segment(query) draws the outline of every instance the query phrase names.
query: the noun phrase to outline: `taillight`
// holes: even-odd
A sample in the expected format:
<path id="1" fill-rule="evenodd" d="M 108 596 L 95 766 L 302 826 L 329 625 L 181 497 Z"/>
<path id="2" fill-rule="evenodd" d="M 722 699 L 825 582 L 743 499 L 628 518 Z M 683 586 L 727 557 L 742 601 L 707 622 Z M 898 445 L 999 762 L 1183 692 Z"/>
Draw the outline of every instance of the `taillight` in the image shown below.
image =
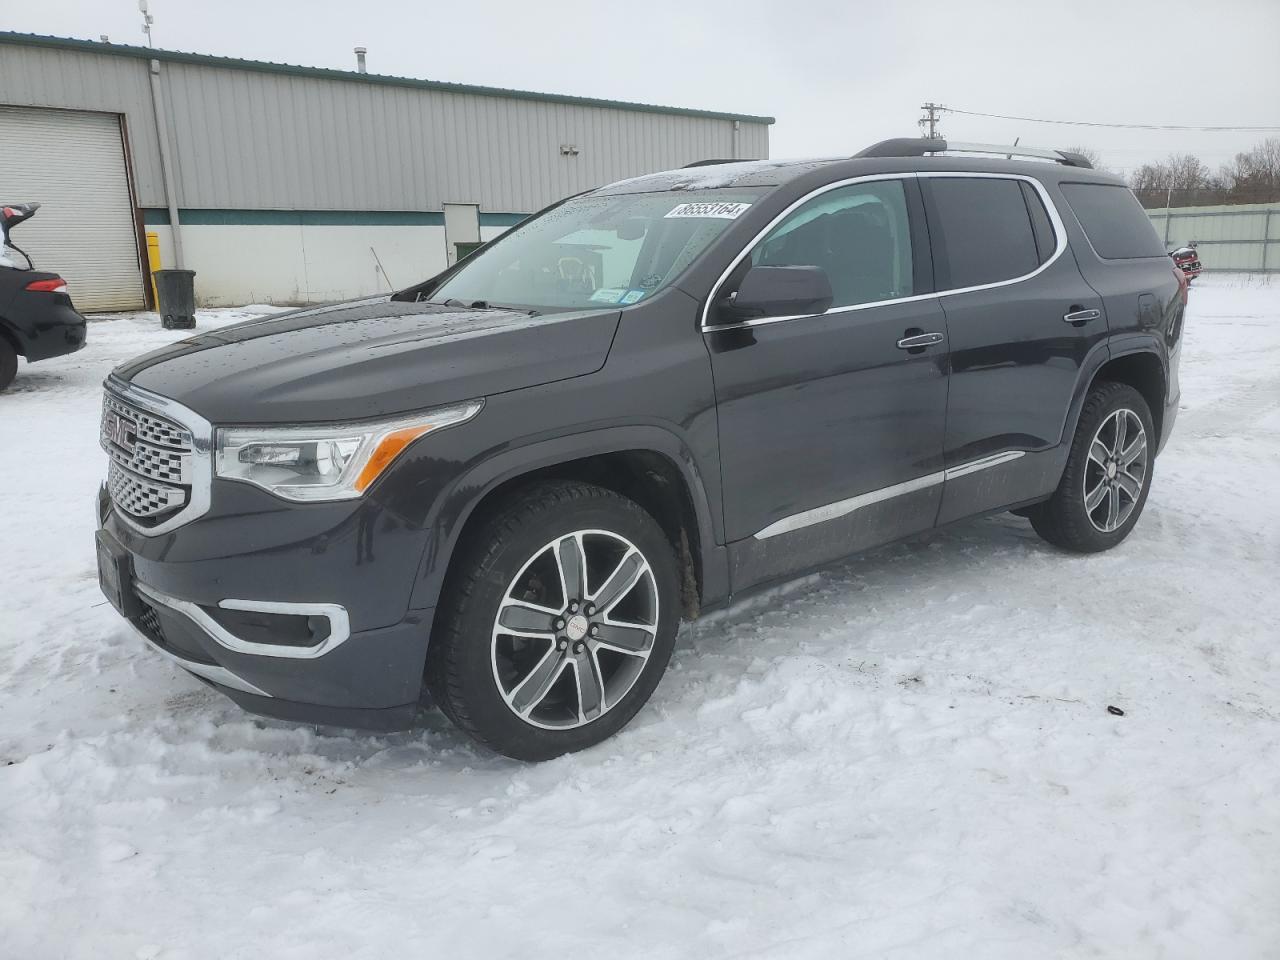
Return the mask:
<path id="1" fill-rule="evenodd" d="M 33 281 L 27 284 L 25 289 L 29 291 L 60 293 L 67 293 L 67 286 L 65 280 L 59 277 Z"/>

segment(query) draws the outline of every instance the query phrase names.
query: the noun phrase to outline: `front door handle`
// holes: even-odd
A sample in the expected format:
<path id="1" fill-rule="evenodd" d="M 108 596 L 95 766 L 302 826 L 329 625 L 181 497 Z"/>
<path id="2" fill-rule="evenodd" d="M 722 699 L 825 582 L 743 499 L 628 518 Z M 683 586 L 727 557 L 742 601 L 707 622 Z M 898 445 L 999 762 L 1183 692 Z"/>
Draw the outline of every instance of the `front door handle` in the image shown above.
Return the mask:
<path id="1" fill-rule="evenodd" d="M 922 348 L 942 342 L 945 338 L 941 332 L 929 332 L 906 336 L 896 342 L 899 349 L 910 350 Z"/>
<path id="2" fill-rule="evenodd" d="M 1101 317 L 1101 311 L 1097 309 L 1075 309 L 1065 314 L 1062 318 L 1064 322 L 1075 324 L 1081 324 L 1096 320 Z"/>

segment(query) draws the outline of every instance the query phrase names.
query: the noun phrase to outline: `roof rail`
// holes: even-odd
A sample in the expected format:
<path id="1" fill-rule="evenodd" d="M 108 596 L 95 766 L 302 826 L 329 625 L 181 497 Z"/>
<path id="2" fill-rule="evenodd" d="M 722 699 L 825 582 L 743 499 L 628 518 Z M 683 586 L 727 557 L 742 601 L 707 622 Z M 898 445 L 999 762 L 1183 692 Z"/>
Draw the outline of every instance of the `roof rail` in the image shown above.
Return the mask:
<path id="1" fill-rule="evenodd" d="M 682 169 L 716 165 L 740 162 L 742 161 L 735 159 L 704 159 L 683 165 Z"/>
<path id="2" fill-rule="evenodd" d="M 1074 152 L 1020 146 L 947 141 L 940 138 L 895 138 L 876 143 L 855 154 L 856 158 L 912 157 L 945 152 L 959 152 L 993 154 L 1009 157 L 1032 157 L 1051 160 L 1064 165 L 1091 169 L 1092 165 L 1086 158 Z"/>

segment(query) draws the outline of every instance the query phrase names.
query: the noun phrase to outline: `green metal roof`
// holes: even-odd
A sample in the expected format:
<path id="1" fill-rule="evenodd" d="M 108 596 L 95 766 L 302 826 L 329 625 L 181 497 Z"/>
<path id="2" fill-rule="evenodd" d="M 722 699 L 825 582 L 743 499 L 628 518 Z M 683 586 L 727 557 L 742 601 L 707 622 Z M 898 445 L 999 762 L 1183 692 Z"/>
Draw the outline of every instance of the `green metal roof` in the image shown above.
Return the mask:
<path id="1" fill-rule="evenodd" d="M 252 71 L 422 89 L 481 96 L 528 100 L 660 114 L 772 124 L 776 121 L 773 117 L 741 114 L 490 87 L 357 72 L 158 49 L 138 46 L 6 31 L 0 31 L 0 42 L 31 46 Z"/>

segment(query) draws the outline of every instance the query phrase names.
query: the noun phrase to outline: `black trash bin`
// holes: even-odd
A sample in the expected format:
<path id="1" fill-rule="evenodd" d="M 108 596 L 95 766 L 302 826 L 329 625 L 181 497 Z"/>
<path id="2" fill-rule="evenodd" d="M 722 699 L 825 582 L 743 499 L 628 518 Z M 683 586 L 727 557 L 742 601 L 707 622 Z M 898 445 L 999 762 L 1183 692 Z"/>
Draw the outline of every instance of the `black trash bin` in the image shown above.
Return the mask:
<path id="1" fill-rule="evenodd" d="M 166 329 L 191 329 L 195 327 L 194 281 L 195 271 L 182 269 L 162 269 L 153 272 L 158 301 L 158 309 L 162 317 L 162 326 Z"/>

